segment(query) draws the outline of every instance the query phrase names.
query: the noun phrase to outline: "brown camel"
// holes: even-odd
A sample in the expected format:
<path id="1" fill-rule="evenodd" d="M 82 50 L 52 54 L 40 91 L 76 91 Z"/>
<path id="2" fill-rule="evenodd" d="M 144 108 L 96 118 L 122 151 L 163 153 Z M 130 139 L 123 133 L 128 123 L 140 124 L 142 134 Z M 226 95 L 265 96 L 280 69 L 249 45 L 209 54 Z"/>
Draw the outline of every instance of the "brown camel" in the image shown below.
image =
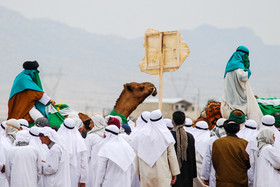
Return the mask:
<path id="1" fill-rule="evenodd" d="M 115 106 L 113 107 L 114 111 L 120 114 L 121 114 L 127 118 L 137 107 L 140 103 L 142 103 L 149 95 L 156 96 L 157 94 L 157 90 L 153 83 L 147 82 L 140 83 L 132 82 L 124 84 L 124 88 L 116 102 Z"/>

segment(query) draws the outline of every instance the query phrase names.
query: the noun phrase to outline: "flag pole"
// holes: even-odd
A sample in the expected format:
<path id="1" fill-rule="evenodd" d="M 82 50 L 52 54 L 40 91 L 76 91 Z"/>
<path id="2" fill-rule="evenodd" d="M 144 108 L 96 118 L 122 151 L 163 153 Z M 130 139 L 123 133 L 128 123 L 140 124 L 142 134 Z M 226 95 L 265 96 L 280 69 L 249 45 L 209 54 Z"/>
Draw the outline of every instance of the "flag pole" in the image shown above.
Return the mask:
<path id="1" fill-rule="evenodd" d="M 163 82 L 163 64 L 164 66 L 163 59 L 163 32 L 161 32 L 160 35 L 160 42 L 161 40 L 160 49 L 161 53 L 160 54 L 160 65 L 159 80 L 159 108 L 162 112 L 162 98 Z"/>

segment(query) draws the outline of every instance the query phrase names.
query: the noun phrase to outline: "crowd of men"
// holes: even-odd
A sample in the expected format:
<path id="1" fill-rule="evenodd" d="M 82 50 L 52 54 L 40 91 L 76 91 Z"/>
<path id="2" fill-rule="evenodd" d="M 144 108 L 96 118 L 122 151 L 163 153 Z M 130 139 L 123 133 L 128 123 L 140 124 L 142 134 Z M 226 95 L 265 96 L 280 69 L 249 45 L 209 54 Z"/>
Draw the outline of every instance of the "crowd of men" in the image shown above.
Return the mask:
<path id="1" fill-rule="evenodd" d="M 64 121 L 59 129 L 50 127 L 47 118 L 38 118 L 30 129 L 27 120 L 21 119 L 10 119 L 1 123 L 0 132 L 0 186 L 7 187 L 82 187 L 86 186 L 90 187 L 109 186 L 123 187 L 170 186 L 222 186 L 277 186 L 280 181 L 280 158 L 279 145 L 280 131 L 274 126 L 275 120 L 272 115 L 265 115 L 262 119 L 262 123 L 258 131 L 257 124 L 254 120 L 246 120 L 243 112 L 239 109 L 232 111 L 228 119 L 220 118 L 217 122 L 215 128 L 210 131 L 206 121 L 199 121 L 193 126 L 192 120 L 186 117 L 182 111 L 174 111 L 172 119 L 163 119 L 161 111 L 157 110 L 151 112 L 145 111 L 138 118 L 135 123 L 129 120 L 129 124 L 123 125 L 120 117 L 95 115 L 90 118 L 90 127 L 84 139 L 81 133 L 85 126 L 77 114 L 71 114 Z"/>

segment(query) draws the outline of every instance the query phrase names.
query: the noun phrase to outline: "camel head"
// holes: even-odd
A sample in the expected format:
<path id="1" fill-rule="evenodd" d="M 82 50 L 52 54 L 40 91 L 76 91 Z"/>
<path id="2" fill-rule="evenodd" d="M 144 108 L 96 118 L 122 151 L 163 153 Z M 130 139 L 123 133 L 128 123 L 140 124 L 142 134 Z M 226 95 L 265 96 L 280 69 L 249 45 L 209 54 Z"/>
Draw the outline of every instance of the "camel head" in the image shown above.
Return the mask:
<path id="1" fill-rule="evenodd" d="M 157 95 L 157 90 L 153 83 L 147 82 L 140 83 L 132 82 L 130 83 L 128 83 L 124 84 L 124 91 L 126 92 L 132 97 L 142 102 L 150 95 L 155 96 Z"/>
<path id="2" fill-rule="evenodd" d="M 138 105 L 144 101 L 149 95 L 156 96 L 157 94 L 157 90 L 153 83 L 147 82 L 140 83 L 132 82 L 124 84 L 124 88 L 119 98 L 118 98 L 114 107 L 114 110 L 118 113 L 123 115 L 127 117 L 136 109 Z"/>

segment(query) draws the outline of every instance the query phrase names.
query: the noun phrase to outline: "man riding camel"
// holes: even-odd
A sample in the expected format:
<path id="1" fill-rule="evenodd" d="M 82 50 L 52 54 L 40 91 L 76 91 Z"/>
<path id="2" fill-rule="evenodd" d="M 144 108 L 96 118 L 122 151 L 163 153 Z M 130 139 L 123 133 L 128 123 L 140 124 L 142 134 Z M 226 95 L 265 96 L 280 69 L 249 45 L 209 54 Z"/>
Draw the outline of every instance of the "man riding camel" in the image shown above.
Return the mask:
<path id="1" fill-rule="evenodd" d="M 246 115 L 248 119 L 252 119 L 256 121 L 258 125 L 261 123 L 262 113 L 254 96 L 248 81 L 250 77 L 251 73 L 250 68 L 249 54 L 249 50 L 244 46 L 239 46 L 233 54 L 229 60 L 226 67 L 224 77 L 225 81 L 224 82 L 224 92 L 221 104 L 221 113 L 224 118 L 228 118 L 231 111 L 235 109 L 239 109 L 243 111 Z"/>
<path id="2" fill-rule="evenodd" d="M 37 61 L 27 61 L 23 63 L 24 70 L 19 74 L 18 74 L 14 81 L 11 91 L 8 103 L 8 119 L 14 118 L 17 119 L 26 119 L 29 123 L 33 123 L 37 119 L 40 117 L 46 116 L 45 111 L 45 106 L 49 103 L 55 104 L 55 102 L 43 91 L 39 75 L 39 71 L 36 69 L 40 66 Z"/>

